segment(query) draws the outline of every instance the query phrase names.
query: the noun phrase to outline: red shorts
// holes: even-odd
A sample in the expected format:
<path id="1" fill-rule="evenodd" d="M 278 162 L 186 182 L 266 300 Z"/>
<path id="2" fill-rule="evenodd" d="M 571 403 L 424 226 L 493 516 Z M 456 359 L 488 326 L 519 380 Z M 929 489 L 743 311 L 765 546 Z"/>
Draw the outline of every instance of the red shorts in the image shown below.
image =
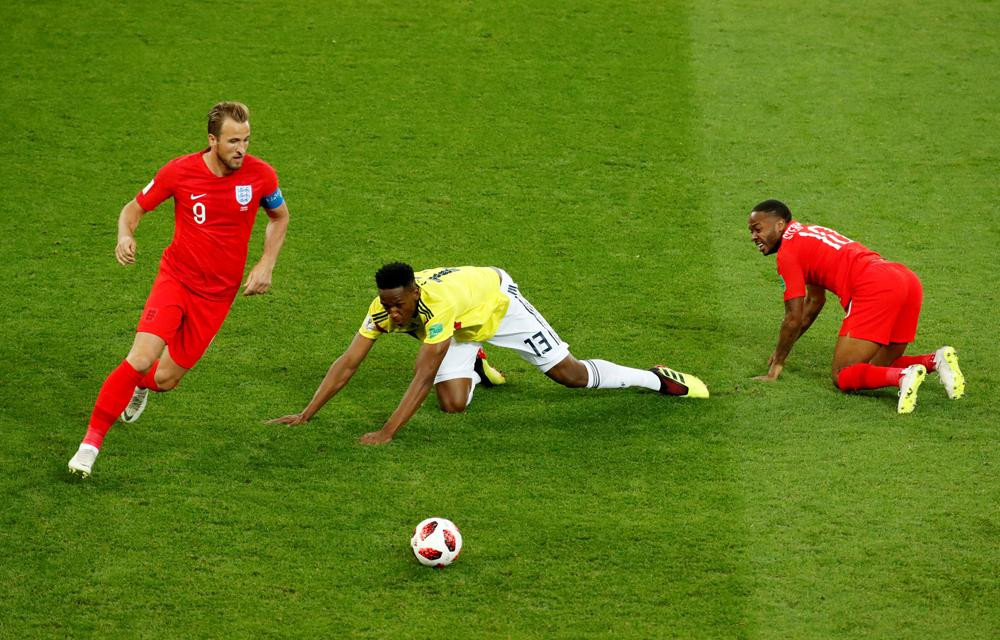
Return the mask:
<path id="1" fill-rule="evenodd" d="M 847 314 L 843 321 L 839 335 L 863 339 L 883 345 L 894 343 L 911 343 L 915 338 L 923 296 L 922 286 L 917 276 L 903 264 L 885 261 L 877 261 L 864 268 L 855 280 L 851 299 L 847 307 Z"/>
<path id="2" fill-rule="evenodd" d="M 234 298 L 218 300 L 203 297 L 193 292 L 172 276 L 161 271 L 156 278 L 137 327 L 137 332 L 147 332 L 162 338 L 168 345 L 170 357 L 179 365 L 186 369 L 192 368 L 205 352 L 222 325 L 232 305 Z"/>

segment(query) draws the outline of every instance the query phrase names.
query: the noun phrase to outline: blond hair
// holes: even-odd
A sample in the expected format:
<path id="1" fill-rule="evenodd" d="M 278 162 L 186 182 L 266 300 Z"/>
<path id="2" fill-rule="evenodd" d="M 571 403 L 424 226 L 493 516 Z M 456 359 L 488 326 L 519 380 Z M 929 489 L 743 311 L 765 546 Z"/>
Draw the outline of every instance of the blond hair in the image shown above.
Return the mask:
<path id="1" fill-rule="evenodd" d="M 247 106 L 240 102 L 230 101 L 226 101 L 215 104 L 208 114 L 208 133 L 216 137 L 220 135 L 223 122 L 228 118 L 233 120 L 238 123 L 244 123 L 248 121 L 249 115 L 249 110 Z"/>

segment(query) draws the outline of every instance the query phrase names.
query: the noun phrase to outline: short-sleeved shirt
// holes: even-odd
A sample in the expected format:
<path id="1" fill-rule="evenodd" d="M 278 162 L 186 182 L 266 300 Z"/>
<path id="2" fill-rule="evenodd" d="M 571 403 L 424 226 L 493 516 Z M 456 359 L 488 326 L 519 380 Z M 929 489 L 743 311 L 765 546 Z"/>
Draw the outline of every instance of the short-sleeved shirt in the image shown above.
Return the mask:
<path id="1" fill-rule="evenodd" d="M 204 150 L 174 159 L 161 168 L 153 179 L 135 198 L 139 206 L 149 213 L 170 196 L 174 199 L 175 229 L 172 241 L 163 253 L 159 269 L 171 274 L 196 293 L 213 299 L 232 298 L 238 291 L 247 259 L 249 239 L 259 207 L 276 208 L 282 201 L 276 173 L 269 164 L 253 156 L 245 155 L 242 167 L 221 178 L 210 171 L 202 156 Z"/>
<path id="2" fill-rule="evenodd" d="M 819 285 L 839 296 L 842 307 L 846 308 L 850 300 L 853 284 L 853 276 L 872 260 L 883 260 L 879 254 L 831 229 L 816 225 L 805 225 L 793 220 L 783 234 L 781 244 L 777 253 L 776 266 L 784 286 L 784 301 L 806 296 L 806 284 Z"/>
<path id="3" fill-rule="evenodd" d="M 406 326 L 395 326 L 377 296 L 373 301 L 359 330 L 360 335 L 374 340 L 384 333 L 407 333 L 428 344 L 436 344 L 453 338 L 460 342 L 484 342 L 494 336 L 510 304 L 509 298 L 500 291 L 500 277 L 497 271 L 489 267 L 464 266 L 423 270 L 415 273 L 415 282 L 421 288 L 416 313 Z"/>

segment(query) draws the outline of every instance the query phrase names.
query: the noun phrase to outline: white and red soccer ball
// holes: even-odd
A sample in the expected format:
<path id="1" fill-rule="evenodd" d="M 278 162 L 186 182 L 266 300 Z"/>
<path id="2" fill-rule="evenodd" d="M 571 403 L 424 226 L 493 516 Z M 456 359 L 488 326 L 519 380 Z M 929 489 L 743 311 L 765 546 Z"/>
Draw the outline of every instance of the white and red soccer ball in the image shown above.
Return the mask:
<path id="1" fill-rule="evenodd" d="M 421 521 L 416 527 L 411 542 L 413 552 L 418 561 L 423 565 L 438 568 L 442 568 L 452 563 L 460 555 L 462 548 L 462 536 L 456 525 L 448 519 L 433 517 Z"/>

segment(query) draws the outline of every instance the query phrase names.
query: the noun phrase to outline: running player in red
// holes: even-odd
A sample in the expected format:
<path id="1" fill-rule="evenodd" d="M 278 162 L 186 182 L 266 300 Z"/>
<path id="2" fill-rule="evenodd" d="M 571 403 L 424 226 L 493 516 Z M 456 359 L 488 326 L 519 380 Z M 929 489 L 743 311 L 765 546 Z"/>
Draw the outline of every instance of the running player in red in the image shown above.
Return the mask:
<path id="1" fill-rule="evenodd" d="M 106 433 L 120 414 L 124 422 L 134 422 L 144 410 L 149 390 L 161 392 L 173 389 L 204 353 L 224 321 L 239 289 L 247 259 L 249 240 L 258 209 L 263 206 L 268 215 L 263 254 L 242 284 L 244 297 L 263 293 L 271 287 L 272 271 L 284 241 L 289 216 L 274 169 L 265 162 L 246 153 L 250 138 L 248 107 L 238 102 L 221 102 L 208 113 L 208 149 L 174 159 L 159 170 L 153 180 L 122 209 L 118 222 L 117 261 L 124 266 L 136 262 L 135 230 L 142 216 L 170 197 L 174 200 L 175 230 L 171 244 L 163 252 L 159 271 L 138 323 L 136 336 L 128 356 L 106 379 L 99 392 L 83 442 L 68 464 L 71 473 L 89 476 Z"/>
<path id="2" fill-rule="evenodd" d="M 795 221 L 786 205 L 776 200 L 767 200 L 754 207 L 748 221 L 751 238 L 763 255 L 776 254 L 777 270 L 784 283 L 785 314 L 775 349 L 768 362 L 769 372 L 755 379 L 770 381 L 777 380 L 793 344 L 811 325 L 823 307 L 827 289 L 836 295 L 846 312 L 834 351 L 832 373 L 834 384 L 844 392 L 898 386 L 897 413 L 911 413 L 916 405 L 918 388 L 929 370 L 937 372 L 949 398 L 958 399 L 964 394 L 965 384 L 955 349 L 945 346 L 930 354 L 908 356 L 902 355 L 915 337 L 923 295 L 920 280 L 907 266 L 885 260 L 877 253 L 829 228 Z"/>

